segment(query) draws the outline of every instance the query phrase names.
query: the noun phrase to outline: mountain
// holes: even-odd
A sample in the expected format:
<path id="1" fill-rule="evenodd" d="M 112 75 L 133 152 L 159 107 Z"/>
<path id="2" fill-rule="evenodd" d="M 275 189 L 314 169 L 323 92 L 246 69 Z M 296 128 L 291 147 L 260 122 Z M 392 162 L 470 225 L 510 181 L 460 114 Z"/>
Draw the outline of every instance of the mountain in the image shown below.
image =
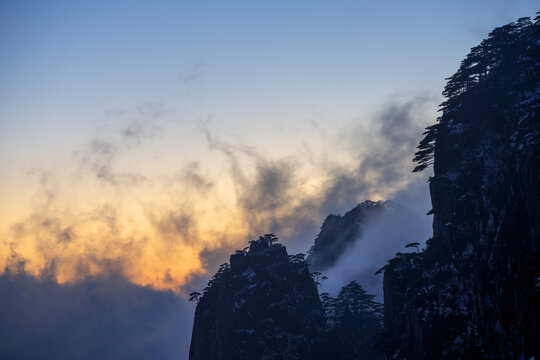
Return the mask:
<path id="1" fill-rule="evenodd" d="M 416 154 L 417 172 L 433 164 L 434 175 L 429 182 L 433 210 L 433 235 L 423 253 L 400 254 L 391 260 L 384 270 L 384 290 L 386 339 L 389 359 L 529 359 L 540 354 L 540 120 L 539 112 L 540 88 L 540 26 L 538 16 L 535 21 L 525 18 L 496 29 L 463 60 L 456 74 L 450 77 L 443 93 L 447 99 L 441 105 L 442 114 L 435 125 L 429 126 Z"/>
<path id="2" fill-rule="evenodd" d="M 222 265 L 203 292 L 190 294 L 197 303 L 190 352 L 190 360 L 215 359 L 381 359 L 380 350 L 384 350 L 388 359 L 426 360 L 431 359 L 529 359 L 540 356 L 540 119 L 538 112 L 540 97 L 540 21 L 523 18 L 496 29 L 464 59 L 455 75 L 449 78 L 443 93 L 446 99 L 441 105 L 442 114 L 436 124 L 428 127 L 415 155 L 418 172 L 433 164 L 434 176 L 429 179 L 433 219 L 433 235 L 422 252 L 417 249 L 423 238 L 406 246 L 417 251 L 397 254 L 384 268 L 384 333 L 381 328 L 381 305 L 354 280 L 344 286 L 335 299 L 324 292 L 319 299 L 317 288 L 320 272 L 333 267 L 350 245 L 367 234 L 366 228 L 371 218 L 387 212 L 389 203 L 366 201 L 344 215 L 331 215 L 326 218 L 309 256 L 311 275 L 303 254 L 289 256 L 273 234 L 264 235 L 230 257 L 230 262 Z"/>
<path id="3" fill-rule="evenodd" d="M 218 359 L 318 359 L 322 357 L 325 320 L 323 309 L 314 280 L 308 270 L 303 254 L 289 256 L 284 246 L 275 242 L 277 238 L 270 234 L 251 242 L 248 248 L 236 251 L 230 258 L 230 263 L 223 264 L 199 299 L 199 294 L 193 294 L 194 299 L 198 297 L 190 350 L 190 360 Z"/>
<path id="4" fill-rule="evenodd" d="M 326 293 L 319 295 L 317 289 L 322 276 L 319 272 L 310 273 L 303 254 L 288 256 L 284 246 L 276 242 L 277 238 L 272 234 L 268 234 L 250 242 L 250 246 L 231 255 L 230 262 L 222 265 L 203 293 L 192 293 L 191 298 L 198 301 L 196 309 L 190 352 L 190 360 L 211 359 L 313 359 L 317 360 L 350 359 L 381 360 L 385 356 L 376 346 L 383 329 L 382 304 L 375 301 L 375 295 L 369 294 L 354 280 L 345 285 L 335 298 Z"/>
<path id="5" fill-rule="evenodd" d="M 362 236 L 364 231 L 370 222 L 385 212 L 390 205 L 390 202 L 367 200 L 357 206 L 343 215 L 330 214 L 323 222 L 320 232 L 316 238 L 314 244 L 310 250 L 307 260 L 310 265 L 310 269 L 314 271 L 324 271 L 334 266 L 339 258 L 345 251 L 347 247 L 351 245 Z"/>

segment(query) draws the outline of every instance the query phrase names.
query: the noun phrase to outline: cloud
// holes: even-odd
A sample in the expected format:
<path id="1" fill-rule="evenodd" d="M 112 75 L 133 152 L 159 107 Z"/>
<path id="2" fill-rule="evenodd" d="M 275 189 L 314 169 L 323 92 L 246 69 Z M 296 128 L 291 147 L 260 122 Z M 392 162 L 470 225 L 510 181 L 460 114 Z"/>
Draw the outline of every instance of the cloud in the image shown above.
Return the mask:
<path id="1" fill-rule="evenodd" d="M 164 116 L 169 112 L 162 103 L 155 103 L 150 102 L 136 106 L 132 113 L 125 110 L 107 111 L 106 114 L 120 123 L 120 127 L 114 131 L 108 128 L 106 134 L 94 136 L 92 140 L 81 149 L 74 152 L 73 157 L 78 162 L 81 171 L 88 171 L 94 175 L 96 179 L 104 183 L 115 186 L 132 186 L 148 181 L 147 177 L 137 173 L 117 170 L 118 157 L 141 145 L 144 141 L 155 138 L 161 134 L 161 123 Z"/>
<path id="2" fill-rule="evenodd" d="M 187 74 L 183 75 L 182 74 L 179 78 L 180 82 L 185 86 L 191 85 L 190 84 L 201 80 L 202 76 L 202 70 L 206 67 L 206 63 L 204 61 L 200 60 L 193 64 Z"/>
<path id="3" fill-rule="evenodd" d="M 201 172 L 201 167 L 199 162 L 194 161 L 185 165 L 181 170 L 178 177 L 174 180 L 178 180 L 187 186 L 193 189 L 202 195 L 206 195 L 215 185 L 214 181 L 209 179 L 209 175 L 206 175 Z"/>
<path id="4" fill-rule="evenodd" d="M 393 200 L 393 208 L 381 217 L 372 219 L 372 223 L 359 239 L 343 253 L 334 267 L 324 272 L 328 279 L 320 289 L 336 296 L 342 286 L 352 280 L 356 280 L 369 292 L 377 295 L 382 302 L 382 275 L 373 274 L 398 252 L 405 252 L 404 245 L 411 242 L 423 243 L 430 237 L 432 218 L 425 215 L 431 207 L 425 175 L 420 176 L 411 173 L 412 165 L 411 161 L 413 153 L 428 118 L 426 113 L 433 104 L 433 98 L 426 96 L 419 96 L 403 102 L 392 102 L 383 107 L 382 111 L 376 114 L 367 128 L 361 126 L 347 132 L 351 149 L 357 146 L 359 163 L 355 170 L 350 173 L 334 177 L 325 195 L 328 207 L 339 208 L 351 194 L 369 194 L 386 193 L 387 200 Z"/>
<path id="5" fill-rule="evenodd" d="M 80 158 L 80 163 L 82 167 L 87 168 L 94 174 L 97 179 L 115 185 L 119 183 L 118 175 L 114 174 L 112 170 L 113 168 L 115 158 L 117 154 L 117 147 L 112 143 L 102 139 L 93 139 L 88 146 L 88 148 L 81 154 L 77 153 L 76 156 Z"/>
<path id="6" fill-rule="evenodd" d="M 293 252 L 304 251 L 312 245 L 317 231 L 323 220 L 328 214 L 348 211 L 358 203 L 366 199 L 380 198 L 397 200 L 392 211 L 374 223 L 370 229 L 339 260 L 337 266 L 327 272 L 329 279 L 324 286 L 324 290 L 336 293 L 347 281 L 358 280 L 370 292 L 378 295 L 382 300 L 382 276 L 373 274 L 409 242 L 423 242 L 429 237 L 432 219 L 424 214 L 430 209 L 428 190 L 425 174 L 412 174 L 412 155 L 426 125 L 429 121 L 429 111 L 434 105 L 433 97 L 419 96 L 403 101 L 393 101 L 384 105 L 381 111 L 376 113 L 368 124 L 352 125 L 342 131 L 339 141 L 356 163 L 348 162 L 344 165 L 338 161 L 313 159 L 309 162 L 299 156 L 274 159 L 264 156 L 255 147 L 240 143 L 228 143 L 217 139 L 210 130 L 210 122 L 203 123 L 202 128 L 210 148 L 223 154 L 227 160 L 236 195 L 237 202 L 251 238 L 267 232 L 276 232 Z M 302 164 L 314 162 L 320 173 L 316 175 L 323 179 L 316 187 L 316 191 L 311 191 L 303 185 L 309 180 L 304 174 Z M 193 278 L 193 283 L 201 283 L 199 278 Z M 223 261 L 228 257 L 220 256 L 218 261 Z M 335 154 L 339 154 L 339 149 L 331 149 Z M 218 255 L 224 255 L 221 248 Z"/>
<path id="7" fill-rule="evenodd" d="M 216 171 L 196 157 L 171 168 L 165 175 L 144 173 L 144 177 L 131 169 L 122 168 L 122 160 L 164 133 L 165 113 L 161 105 L 146 106 L 133 112 L 122 110 L 111 115 L 115 120 L 104 134 L 94 136 L 75 156 L 75 179 L 90 183 L 89 191 L 82 187 L 73 192 L 66 191 L 66 180 L 51 170 L 33 169 L 26 171 L 38 184 L 31 211 L 10 226 L 0 245 L 0 266 L 5 269 L 0 278 L 0 315 L 7 320 L 0 325 L 0 357 L 11 357 L 15 354 L 30 358 L 39 352 L 54 358 L 146 358 L 150 356 L 182 358 L 187 352 L 193 309 L 165 289 L 183 295 L 203 288 L 211 275 L 234 251 L 264 233 L 275 232 L 288 248 L 289 253 L 304 252 L 311 246 L 324 218 L 330 213 L 346 212 L 364 199 L 393 198 L 402 201 L 417 214 L 427 211 L 419 199 L 426 199 L 427 189 L 424 177 L 411 173 L 411 158 L 426 122 L 425 109 L 430 103 L 423 96 L 405 101 L 391 101 L 365 125 L 352 124 L 342 129 L 337 138 L 323 133 L 324 156 L 306 150 L 280 158 L 247 143 L 226 141 L 214 134 L 208 121 L 200 126 L 208 147 L 224 160 L 224 171 Z M 347 253 L 329 276 L 328 284 L 338 287 L 352 277 L 358 279 L 371 291 L 380 292 L 380 280 L 372 280 L 372 273 L 404 245 L 403 235 L 416 238 L 421 225 L 407 228 L 417 218 L 403 216 L 381 222 Z M 35 329 L 35 336 L 28 339 L 27 329 Z"/>
<path id="8" fill-rule="evenodd" d="M 153 138 L 159 135 L 161 132 L 160 122 L 166 114 L 171 111 L 166 110 L 163 103 L 155 102 L 148 102 L 136 107 L 136 116 L 128 121 L 121 129 L 122 140 L 138 144 L 144 140 Z"/>
<path id="9" fill-rule="evenodd" d="M 334 267 L 323 272 L 329 279 L 322 284 L 320 292 L 327 292 L 335 296 L 344 285 L 353 280 L 358 281 L 369 293 L 377 295 L 378 301 L 383 301 L 382 274 L 374 274 L 399 252 L 407 252 L 412 250 L 404 248 L 407 243 L 418 242 L 423 245 L 430 236 L 431 232 L 432 217 L 424 215 L 429 207 L 429 198 L 425 190 L 413 189 L 418 196 L 413 201 L 402 204 L 394 202 L 388 212 L 372 219 L 360 237 L 347 248 L 338 259 Z M 403 199 L 399 192 L 396 197 Z M 420 208 L 420 212 L 413 211 Z M 406 191 L 412 190 L 410 186 Z"/>
<path id="10" fill-rule="evenodd" d="M 151 358 L 170 359 L 187 359 L 194 305 L 170 292 L 156 291 L 150 288 L 134 285 L 119 275 L 112 273 L 102 277 L 90 277 L 70 285 L 60 285 L 49 277 L 36 278 L 20 271 L 14 273 L 8 271 L 0 276 L 0 358 L 35 359 L 147 359 Z"/>
<path id="11" fill-rule="evenodd" d="M 375 115 L 367 129 L 361 126 L 348 133 L 350 147 L 356 147 L 360 149 L 357 157 L 361 158 L 358 165 L 355 176 L 369 183 L 370 189 L 382 189 L 389 188 L 394 190 L 408 180 L 413 178 L 410 173 L 412 169 L 411 159 L 427 121 L 425 113 L 428 108 L 434 104 L 433 99 L 426 96 L 418 96 L 402 102 L 393 102 L 386 104 L 380 112 Z"/>
<path id="12" fill-rule="evenodd" d="M 95 136 L 85 149 L 78 152 L 75 158 L 78 178 L 90 184 L 90 190 L 75 187 L 76 192 L 66 192 L 62 179 L 51 171 L 35 170 L 28 172 L 41 184 L 34 199 L 33 210 L 10 227 L 1 246 L 7 255 L 0 258 L 0 266 L 14 269 L 21 260 L 26 261 L 26 270 L 35 275 L 54 263 L 58 282 L 70 282 L 115 271 L 134 283 L 183 293 L 210 273 L 236 249 L 262 234 L 272 232 L 278 235 L 291 253 L 304 252 L 311 246 L 324 218 L 330 213 L 343 213 L 365 199 L 390 199 L 419 182 L 425 182 L 423 175 L 411 173 L 411 155 L 427 121 L 425 108 L 431 105 L 427 97 L 416 97 L 405 101 L 392 100 L 368 122 L 357 120 L 349 126 L 338 131 L 338 138 L 323 133 L 324 156 L 318 155 L 314 152 L 297 152 L 281 158 L 250 144 L 225 140 L 213 134 L 210 121 L 199 125 L 209 148 L 224 158 L 225 171 L 217 172 L 195 157 L 162 175 L 146 173 L 141 177 L 134 171 L 120 167 L 123 157 L 137 151 L 147 142 L 165 131 L 159 130 L 167 121 L 163 104 L 149 104 L 135 110 L 114 112 L 108 136 Z"/>
<path id="13" fill-rule="evenodd" d="M 54 201 L 57 191 L 57 185 L 53 181 L 53 177 L 51 172 L 43 169 L 32 168 L 25 171 L 25 175 L 30 178 L 37 178 L 39 185 L 39 190 L 36 195 L 40 197 L 40 199 L 34 199 L 40 201 L 41 201 L 45 204 L 49 204 Z"/>
<path id="14" fill-rule="evenodd" d="M 303 247 L 309 247 L 321 222 L 328 214 L 348 211 L 358 203 L 367 199 L 391 198 L 408 187 L 425 180 L 422 175 L 411 173 L 412 166 L 411 157 L 428 120 L 428 113 L 433 104 L 433 98 L 426 96 L 417 96 L 404 101 L 392 101 L 382 106 L 382 110 L 375 115 L 367 125 L 361 120 L 342 130 L 339 139 L 335 139 L 345 150 L 351 160 L 344 163 L 338 159 L 313 159 L 310 153 L 307 159 L 299 155 L 275 159 L 265 156 L 255 147 L 240 143 L 230 143 L 217 139 L 210 130 L 211 122 L 207 121 L 200 125 L 210 149 L 221 152 L 228 161 L 230 174 L 233 179 L 237 202 L 248 229 L 249 237 L 253 238 L 263 233 L 274 232 L 286 239 L 286 243 L 296 251 Z M 311 179 L 311 174 L 322 180 L 310 188 L 306 185 Z M 338 157 L 342 148 L 327 149 Z M 305 163 L 315 167 L 315 171 L 306 171 Z"/>
<path id="15" fill-rule="evenodd" d="M 66 204 L 57 195 L 41 197 L 35 202 L 33 211 L 19 221 L 10 225 L 7 233 L 3 234 L 4 241 L 0 244 L 2 248 L 0 266 L 13 271 L 20 263 L 24 263 L 28 274 L 39 275 L 54 264 L 56 281 L 61 283 L 79 281 L 88 276 L 103 275 L 113 272 L 121 274 L 134 283 L 142 285 L 150 285 L 157 289 L 168 289 L 181 292 L 180 286 L 193 274 L 202 271 L 198 257 L 198 251 L 206 246 L 201 240 L 200 223 L 190 203 L 177 203 L 157 208 L 146 206 L 136 206 L 132 202 L 127 209 L 113 199 L 106 202 L 99 201 L 82 209 L 74 203 Z M 44 188 L 49 192 L 48 185 Z M 135 212 L 130 216 L 129 211 Z"/>
<path id="16" fill-rule="evenodd" d="M 207 270 L 205 273 L 192 273 L 188 280 L 183 286 L 184 293 L 188 294 L 195 291 L 199 292 L 206 287 L 210 277 L 218 270 L 220 265 L 229 261 L 231 253 L 231 247 L 227 246 L 227 241 L 221 241 L 223 245 L 219 247 L 207 248 L 200 251 L 199 256 L 201 260 L 201 267 Z"/>
<path id="17" fill-rule="evenodd" d="M 163 239 L 168 239 L 169 242 L 173 243 L 177 241 L 183 244 L 191 244 L 196 245 L 197 240 L 199 240 L 196 234 L 197 230 L 197 220 L 194 214 L 190 212 L 189 208 L 187 209 L 180 209 L 171 210 L 156 217 L 155 214 L 149 214 L 155 227 L 161 234 Z"/>

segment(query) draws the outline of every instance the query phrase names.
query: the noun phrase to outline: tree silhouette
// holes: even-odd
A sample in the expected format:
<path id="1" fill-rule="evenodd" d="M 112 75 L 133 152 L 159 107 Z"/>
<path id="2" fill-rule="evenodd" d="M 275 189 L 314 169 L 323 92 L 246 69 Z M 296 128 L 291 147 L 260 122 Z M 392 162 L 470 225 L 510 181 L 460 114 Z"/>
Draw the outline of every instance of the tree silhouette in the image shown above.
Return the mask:
<path id="1" fill-rule="evenodd" d="M 270 246 L 271 246 L 279 240 L 279 238 L 273 233 L 268 233 L 270 234 L 266 234 L 260 237 L 260 239 L 264 241 Z"/>
<path id="2" fill-rule="evenodd" d="M 376 343 L 383 330 L 382 321 L 383 309 L 383 305 L 374 300 L 375 296 L 367 293 L 356 281 L 352 281 L 343 287 L 336 298 L 331 297 L 327 292 L 320 295 L 321 302 L 324 308 L 328 329 L 328 344 L 332 349 L 332 357 L 338 359 L 354 359 L 358 358 L 367 359 L 382 359 L 382 354 L 374 348 Z"/>
<path id="3" fill-rule="evenodd" d="M 433 164 L 436 140 L 441 141 L 443 137 L 451 135 L 455 125 L 461 123 L 463 119 L 471 117 L 463 105 L 471 100 L 477 102 L 481 92 L 485 98 L 496 98 L 501 100 L 501 107 L 504 96 L 508 94 L 518 94 L 521 87 L 528 86 L 525 79 L 535 79 L 535 63 L 534 56 L 526 57 L 522 55 L 529 46 L 537 40 L 537 30 L 533 29 L 538 23 L 538 17 L 534 25 L 529 18 L 520 18 L 515 22 L 496 28 L 490 33 L 488 38 L 482 41 L 480 45 L 472 48 L 470 52 L 462 62 L 456 73 L 449 77 L 442 94 L 446 99 L 440 106 L 441 116 L 437 119 L 437 123 L 427 127 L 419 144 L 413 160 L 417 165 L 412 172 L 421 171 Z M 518 88 L 513 89 L 507 87 L 509 83 Z M 511 79 L 521 79 L 515 82 Z M 504 87 L 505 91 L 501 92 Z"/>
<path id="4" fill-rule="evenodd" d="M 406 248 L 415 247 L 417 251 L 418 254 L 419 250 L 419 245 L 421 245 L 417 242 L 413 242 L 411 243 L 407 243 L 409 244 L 405 245 Z"/>
<path id="5" fill-rule="evenodd" d="M 189 294 L 189 301 L 196 301 L 198 303 L 202 295 L 201 293 L 197 292 L 193 292 Z"/>

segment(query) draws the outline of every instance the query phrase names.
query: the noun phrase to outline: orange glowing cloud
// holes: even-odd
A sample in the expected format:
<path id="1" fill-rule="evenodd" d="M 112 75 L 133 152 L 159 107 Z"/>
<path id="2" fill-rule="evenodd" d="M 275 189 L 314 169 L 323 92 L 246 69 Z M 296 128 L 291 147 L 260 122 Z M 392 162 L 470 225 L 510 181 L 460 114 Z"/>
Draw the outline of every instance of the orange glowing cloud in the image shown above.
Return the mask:
<path id="1" fill-rule="evenodd" d="M 401 103 L 393 104 L 379 114 L 369 126 L 362 128 L 352 127 L 338 134 L 338 138 L 316 137 L 319 146 L 296 148 L 291 145 L 289 156 L 275 156 L 271 150 L 272 137 L 259 138 L 257 147 L 223 141 L 215 136 L 205 123 L 198 129 L 200 138 L 186 149 L 164 147 L 164 141 L 151 143 L 159 136 L 168 137 L 159 121 L 165 112 L 153 105 L 143 111 L 143 118 L 128 122 L 107 136 L 96 137 L 74 153 L 72 164 L 56 170 L 29 170 L 22 188 L 10 184 L 11 194 L 7 197 L 13 206 L 4 206 L 3 213 L 8 215 L 1 220 L 0 269 L 14 271 L 21 269 L 36 276 L 55 275 L 57 282 L 76 282 L 84 277 L 117 272 L 136 284 L 179 292 L 195 276 L 205 275 L 217 265 L 209 263 L 203 254 L 215 251 L 231 252 L 245 246 L 246 241 L 264 233 L 275 232 L 289 245 L 301 240 L 304 251 L 310 246 L 322 220 L 331 212 L 342 211 L 365 199 L 386 199 L 420 178 L 410 173 L 410 157 L 427 120 L 419 121 L 414 117 L 427 101 L 423 98 Z"/>

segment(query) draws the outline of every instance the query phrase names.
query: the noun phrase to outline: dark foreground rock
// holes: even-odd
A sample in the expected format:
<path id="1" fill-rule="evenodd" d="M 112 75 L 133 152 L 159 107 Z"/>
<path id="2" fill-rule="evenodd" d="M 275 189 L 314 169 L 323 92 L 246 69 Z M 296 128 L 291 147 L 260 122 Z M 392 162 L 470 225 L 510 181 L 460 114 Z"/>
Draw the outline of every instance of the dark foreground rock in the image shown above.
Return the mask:
<path id="1" fill-rule="evenodd" d="M 284 246 L 275 242 L 275 237 L 267 235 L 251 243 L 244 251 L 238 251 L 230 257 L 230 264 L 223 264 L 218 272 L 209 283 L 197 305 L 190 351 L 190 360 L 216 359 L 320 359 L 323 355 L 324 313 L 315 284 L 302 255 L 289 256 Z"/>
<path id="2" fill-rule="evenodd" d="M 437 124 L 427 128 L 426 137 L 420 144 L 416 159 L 421 170 L 433 162 L 435 175 L 429 180 L 434 215 L 433 235 L 423 253 L 400 254 L 387 265 L 384 276 L 385 319 L 389 359 L 526 359 L 540 355 L 540 251 L 540 88 L 539 23 L 525 18 L 493 31 L 488 39 L 472 50 L 455 75 L 450 78 L 443 94 L 448 98 L 442 105 L 442 114 Z"/>

